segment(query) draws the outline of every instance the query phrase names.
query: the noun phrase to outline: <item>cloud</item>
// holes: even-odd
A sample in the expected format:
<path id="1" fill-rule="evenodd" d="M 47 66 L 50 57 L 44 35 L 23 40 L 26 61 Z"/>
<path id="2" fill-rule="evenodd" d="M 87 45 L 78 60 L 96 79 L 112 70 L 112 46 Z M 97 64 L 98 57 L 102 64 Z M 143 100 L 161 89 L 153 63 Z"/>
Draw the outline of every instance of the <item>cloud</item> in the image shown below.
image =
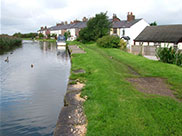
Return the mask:
<path id="1" fill-rule="evenodd" d="M 108 16 L 112 16 L 113 13 L 115 13 L 122 19 L 126 19 L 127 12 L 132 11 L 136 16 L 136 18 L 143 18 L 150 23 L 150 22 L 157 21 L 158 24 L 173 24 L 177 23 L 177 24 L 181 23 L 182 18 L 181 13 L 182 9 L 182 5 L 181 0 L 149 0 L 117 0 L 108 1 L 102 0 L 65 0 L 67 1 L 61 0 L 1 0 L 1 29 L 2 33 L 12 34 L 16 32 L 21 32 L 23 33 L 32 31 L 36 32 L 40 27 L 45 25 L 50 26 L 54 25 L 59 22 L 64 21 L 70 21 L 74 19 L 81 19 L 85 16 L 88 17 L 92 17 L 97 13 L 104 12 L 108 11 Z"/>

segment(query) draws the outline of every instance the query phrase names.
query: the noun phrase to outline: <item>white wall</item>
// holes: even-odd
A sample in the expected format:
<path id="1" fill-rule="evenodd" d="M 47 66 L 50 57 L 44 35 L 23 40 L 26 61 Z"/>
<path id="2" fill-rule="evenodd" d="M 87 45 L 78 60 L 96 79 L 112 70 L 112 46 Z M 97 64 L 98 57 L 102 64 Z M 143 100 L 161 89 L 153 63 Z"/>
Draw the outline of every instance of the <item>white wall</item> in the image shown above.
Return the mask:
<path id="1" fill-rule="evenodd" d="M 75 30 L 74 28 L 70 29 L 69 29 L 71 36 L 72 37 L 76 37 Z"/>
<path id="2" fill-rule="evenodd" d="M 182 42 L 178 44 L 178 48 L 181 50 L 182 50 Z"/>
<path id="3" fill-rule="evenodd" d="M 157 45 L 161 45 L 161 47 L 167 47 L 168 46 L 169 47 L 174 46 L 174 43 L 160 43 L 148 42 L 150 43 L 146 42 L 143 42 L 143 46 L 153 46 L 157 44 Z M 178 45 L 177 45 L 180 50 L 182 50 L 182 43 L 178 43 Z M 136 42 L 135 44 L 136 46 L 141 44 L 139 43 L 141 42 Z"/>
<path id="4" fill-rule="evenodd" d="M 67 40 L 72 41 L 76 39 L 76 35 L 75 28 L 72 28 L 67 30 L 68 32 L 69 30 L 71 37 Z"/>
<path id="5" fill-rule="evenodd" d="M 130 38 L 129 45 L 133 45 L 134 43 L 134 39 L 144 30 L 146 26 L 150 26 L 149 25 L 146 21 L 142 19 L 143 20 L 141 20 L 129 28 L 125 28 L 125 36 L 129 36 Z M 120 37 L 124 36 L 123 35 L 123 28 L 121 28 L 120 31 Z"/>
<path id="6" fill-rule="evenodd" d="M 56 34 L 58 38 L 59 34 L 61 34 L 61 30 L 51 30 L 50 32 L 51 36 L 52 34 Z"/>
<path id="7" fill-rule="evenodd" d="M 45 36 L 46 36 L 46 31 L 45 30 L 42 30 L 38 31 L 38 34 L 41 33 Z"/>

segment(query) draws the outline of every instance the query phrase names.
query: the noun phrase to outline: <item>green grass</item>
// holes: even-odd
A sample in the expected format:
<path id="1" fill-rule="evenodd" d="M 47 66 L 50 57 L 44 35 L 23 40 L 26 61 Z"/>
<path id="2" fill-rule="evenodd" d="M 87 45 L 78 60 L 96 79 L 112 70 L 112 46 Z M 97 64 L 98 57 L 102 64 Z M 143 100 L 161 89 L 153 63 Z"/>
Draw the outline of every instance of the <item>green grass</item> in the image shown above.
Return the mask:
<path id="1" fill-rule="evenodd" d="M 182 68 L 174 65 L 166 64 L 160 62 L 149 60 L 143 57 L 133 55 L 122 51 L 118 49 L 106 49 L 98 47 L 94 44 L 79 44 L 77 41 L 71 44 L 78 44 L 88 53 L 84 54 L 74 54 L 72 57 L 72 70 L 81 69 L 87 70 L 85 74 L 74 74 L 72 73 L 70 78 L 85 81 L 86 85 L 82 92 L 82 96 L 86 95 L 88 98 L 84 104 L 84 108 L 88 121 L 87 132 L 87 136 L 182 136 L 182 103 L 175 100 L 169 97 L 165 97 L 157 95 L 144 94 L 136 89 L 125 79 L 129 77 L 138 77 L 129 73 L 128 66 L 129 66 L 136 70 L 143 77 L 149 76 L 166 78 L 169 84 L 171 85 L 175 95 L 180 99 L 182 99 Z"/>
<path id="2" fill-rule="evenodd" d="M 56 39 L 38 39 L 26 38 L 20 38 L 23 40 L 35 40 L 48 42 L 56 42 Z"/>
<path id="3" fill-rule="evenodd" d="M 56 39 L 37 39 L 35 40 L 41 41 L 52 42 L 56 42 Z"/>
<path id="4" fill-rule="evenodd" d="M 20 38 L 23 40 L 34 40 L 31 38 Z"/>

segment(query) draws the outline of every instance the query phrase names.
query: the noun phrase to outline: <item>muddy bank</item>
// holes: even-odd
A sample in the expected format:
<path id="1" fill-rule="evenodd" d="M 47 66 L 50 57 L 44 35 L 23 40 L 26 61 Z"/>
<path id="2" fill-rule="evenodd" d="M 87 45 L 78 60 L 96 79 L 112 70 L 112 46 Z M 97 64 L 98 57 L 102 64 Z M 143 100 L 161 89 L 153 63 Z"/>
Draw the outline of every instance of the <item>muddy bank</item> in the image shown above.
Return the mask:
<path id="1" fill-rule="evenodd" d="M 127 80 L 136 88 L 138 89 L 136 90 L 142 91 L 140 92 L 151 94 L 155 94 L 163 96 L 168 96 L 172 98 L 176 99 L 176 98 L 173 93 L 174 92 L 170 89 L 170 85 L 167 84 L 167 79 L 165 79 L 157 77 L 140 77 L 138 78 L 128 78 Z"/>

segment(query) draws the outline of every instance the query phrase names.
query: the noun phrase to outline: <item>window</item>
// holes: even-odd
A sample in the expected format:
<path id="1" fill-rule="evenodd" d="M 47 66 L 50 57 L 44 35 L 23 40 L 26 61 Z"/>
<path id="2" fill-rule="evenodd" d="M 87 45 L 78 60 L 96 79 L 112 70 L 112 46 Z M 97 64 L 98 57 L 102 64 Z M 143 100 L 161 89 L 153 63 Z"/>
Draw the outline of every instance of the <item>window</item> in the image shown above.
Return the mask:
<path id="1" fill-rule="evenodd" d="M 117 34 L 117 28 L 113 28 L 113 34 Z"/>
<path id="2" fill-rule="evenodd" d="M 123 36 L 125 36 L 125 29 L 123 29 Z"/>

